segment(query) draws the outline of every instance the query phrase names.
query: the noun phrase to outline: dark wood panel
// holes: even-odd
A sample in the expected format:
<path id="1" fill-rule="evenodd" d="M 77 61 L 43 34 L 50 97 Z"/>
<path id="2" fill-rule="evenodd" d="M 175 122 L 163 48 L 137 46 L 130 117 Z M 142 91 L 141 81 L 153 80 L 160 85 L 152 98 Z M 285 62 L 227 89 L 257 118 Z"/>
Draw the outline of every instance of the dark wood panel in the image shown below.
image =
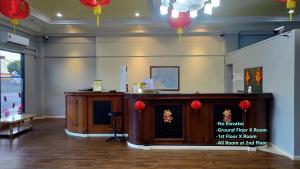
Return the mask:
<path id="1" fill-rule="evenodd" d="M 123 93 L 115 93 L 93 92 L 73 92 L 71 93 L 66 93 L 66 128 L 70 131 L 80 133 L 95 133 L 99 134 L 104 133 L 111 133 L 111 125 L 106 114 L 108 110 L 116 112 L 123 112 Z M 124 124 L 124 117 L 117 117 L 117 128 L 121 131 L 125 130 L 123 124 L 128 127 L 128 123 Z M 102 111 L 103 107 L 97 107 L 101 109 L 94 112 L 95 104 L 110 103 L 110 108 Z M 102 113 L 101 115 L 93 113 Z M 94 116 L 94 115 L 98 115 L 95 118 L 94 120 Z M 94 124 L 95 123 L 102 123 L 104 124 Z M 128 115 L 125 112 L 124 115 Z"/>
<path id="2" fill-rule="evenodd" d="M 130 106 L 135 104 L 135 100 L 130 99 L 129 101 L 128 99 L 128 111 L 129 109 L 128 120 L 129 128 L 128 135 L 128 139 L 131 143 L 138 144 L 148 144 L 149 142 L 149 136 L 144 136 L 144 131 L 147 129 L 145 128 L 149 129 L 147 126 L 147 121 L 142 121 L 143 118 L 144 120 L 144 114 L 146 113 L 139 112 L 135 110 L 134 106 Z M 148 120 L 151 121 L 151 119 Z"/>
<path id="3" fill-rule="evenodd" d="M 89 96 L 88 99 L 88 132 L 91 133 L 111 133 L 111 125 L 109 124 L 94 124 L 94 113 L 98 113 L 99 112 L 94 112 L 94 103 L 97 102 L 110 102 L 111 108 L 109 109 L 113 112 L 122 112 L 122 97 L 118 96 L 99 96 L 93 97 Z M 121 129 L 122 128 L 121 124 L 122 120 L 122 118 L 118 117 L 117 120 L 117 128 Z M 106 112 L 101 112 L 104 113 Z"/>
<path id="4" fill-rule="evenodd" d="M 129 113 L 129 109 L 128 100 L 127 98 L 123 98 L 123 121 L 124 133 L 128 133 L 129 129 L 129 117 L 128 119 Z"/>
<path id="5" fill-rule="evenodd" d="M 149 123 L 147 127 L 145 127 L 145 130 L 150 134 L 149 136 L 150 144 L 156 144 L 154 143 L 165 144 L 184 144 L 186 141 L 186 131 L 187 127 L 184 125 L 187 125 L 186 120 L 187 113 L 185 105 L 180 102 L 181 101 L 165 100 L 160 100 L 158 101 L 152 100 L 147 103 L 150 106 L 146 107 L 148 108 L 147 116 L 149 113 L 148 119 Z M 175 135 L 174 138 L 165 138 L 162 136 L 158 137 L 156 132 L 156 122 L 159 118 L 159 121 L 163 121 L 163 116 L 159 113 L 155 112 L 157 107 L 166 107 L 166 109 L 171 109 L 168 107 L 176 107 L 181 115 L 178 115 L 182 117 L 178 121 L 182 127 L 180 128 L 182 129 L 177 129 L 179 133 L 178 132 L 179 135 L 177 139 Z M 172 135 L 176 133 L 176 126 L 171 126 L 175 129 L 174 130 L 175 133 L 169 133 Z M 176 116 L 172 115 L 174 119 L 172 120 L 176 122 Z M 160 115 L 157 118 L 156 115 Z M 168 125 L 167 123 L 164 125 Z"/>
<path id="6" fill-rule="evenodd" d="M 186 120 L 187 126 L 186 128 L 187 132 L 187 142 L 191 143 L 192 144 L 205 144 L 205 132 L 208 131 L 209 131 L 209 129 L 205 130 L 203 130 L 206 126 L 205 127 L 205 122 L 207 118 L 204 116 L 206 116 L 205 111 L 207 106 L 206 105 L 202 105 L 204 106 L 199 110 L 194 110 L 189 106 L 187 106 L 187 116 Z M 198 134 L 192 134 L 195 132 L 200 133 Z"/>
<path id="7" fill-rule="evenodd" d="M 83 96 L 68 96 L 70 97 L 66 97 L 66 126 L 69 131 L 81 133 L 87 133 L 87 98 Z"/>

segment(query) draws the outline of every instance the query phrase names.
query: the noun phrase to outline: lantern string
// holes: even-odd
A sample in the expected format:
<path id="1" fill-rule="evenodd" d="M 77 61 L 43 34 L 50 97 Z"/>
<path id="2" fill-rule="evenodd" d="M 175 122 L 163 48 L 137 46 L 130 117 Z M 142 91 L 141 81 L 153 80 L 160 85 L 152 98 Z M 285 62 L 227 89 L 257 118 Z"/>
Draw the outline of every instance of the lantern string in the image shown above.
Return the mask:
<path id="1" fill-rule="evenodd" d="M 177 33 L 179 37 L 179 42 L 183 41 L 182 40 L 183 29 L 182 28 L 178 28 L 177 31 Z"/>
<path id="2" fill-rule="evenodd" d="M 11 23 L 13 26 L 13 32 L 16 33 L 16 27 L 18 24 L 18 20 L 14 18 L 15 19 L 11 19 Z"/>
<path id="3" fill-rule="evenodd" d="M 96 15 L 96 19 L 97 27 L 101 26 L 100 25 L 100 16 L 102 12 L 101 5 L 98 5 L 92 9 L 94 10 L 93 13 L 94 11 L 94 15 Z"/>
<path id="4" fill-rule="evenodd" d="M 96 17 L 97 27 L 101 26 L 100 25 L 100 18 L 98 14 Z"/>
<path id="5" fill-rule="evenodd" d="M 183 35 L 179 34 L 179 42 L 183 41 L 182 40 L 182 36 Z"/>
<path id="6" fill-rule="evenodd" d="M 293 14 L 296 7 L 296 0 L 287 0 L 286 3 L 286 8 L 289 9 L 289 18 L 291 22 L 293 19 Z"/>

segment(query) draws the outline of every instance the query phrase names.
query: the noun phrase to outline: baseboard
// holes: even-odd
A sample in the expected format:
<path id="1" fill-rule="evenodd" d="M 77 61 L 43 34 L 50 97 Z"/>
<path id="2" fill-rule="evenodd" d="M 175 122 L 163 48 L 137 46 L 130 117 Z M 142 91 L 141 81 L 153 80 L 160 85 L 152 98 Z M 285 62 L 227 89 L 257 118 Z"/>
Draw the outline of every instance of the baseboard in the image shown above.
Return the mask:
<path id="1" fill-rule="evenodd" d="M 38 120 L 41 119 L 63 119 L 66 117 L 64 116 L 37 116 L 39 117 L 37 117 L 33 118 Z"/>
<path id="2" fill-rule="evenodd" d="M 139 145 L 133 144 L 128 141 L 127 142 L 128 147 L 135 148 L 133 149 L 150 150 L 206 150 L 227 151 L 255 151 L 257 150 L 256 147 L 237 146 L 186 146 L 162 145 L 151 145 L 147 146 L 143 145 Z"/>
<path id="3" fill-rule="evenodd" d="M 260 150 L 268 152 L 275 154 L 277 154 L 290 158 L 292 160 L 300 160 L 300 156 L 295 156 L 287 152 L 276 145 L 271 143 L 270 142 L 270 146 L 267 150 L 261 149 Z"/>
<path id="4" fill-rule="evenodd" d="M 65 133 L 68 135 L 78 137 L 85 137 L 83 138 L 92 137 L 101 137 L 99 138 L 103 137 L 105 138 L 114 136 L 114 134 L 109 134 L 111 133 L 105 134 L 84 134 L 71 132 L 66 129 L 65 128 Z M 117 134 L 117 137 L 128 137 L 128 134 Z"/>

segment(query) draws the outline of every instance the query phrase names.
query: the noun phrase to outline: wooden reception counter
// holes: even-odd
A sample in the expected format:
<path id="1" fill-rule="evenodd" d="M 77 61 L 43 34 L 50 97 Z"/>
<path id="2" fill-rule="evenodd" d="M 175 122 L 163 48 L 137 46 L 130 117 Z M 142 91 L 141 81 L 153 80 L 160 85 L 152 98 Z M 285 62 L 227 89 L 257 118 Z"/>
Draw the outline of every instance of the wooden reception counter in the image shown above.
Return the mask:
<path id="1" fill-rule="evenodd" d="M 134 94 L 114 93 L 80 92 L 66 92 L 66 130 L 69 132 L 85 134 L 106 134 L 111 132 L 110 127 L 110 119 L 106 113 L 110 111 L 116 111 L 123 112 L 123 117 L 118 119 L 118 127 L 128 134 L 128 141 L 130 144 L 141 145 L 215 145 L 221 140 L 232 139 L 227 137 L 226 133 L 230 132 L 234 129 L 236 133 L 237 128 L 242 130 L 249 129 L 238 134 L 249 134 L 249 136 L 255 136 L 254 140 L 258 140 L 262 142 L 268 141 L 269 128 L 268 127 L 268 115 L 272 98 L 272 94 Z M 239 108 L 239 102 L 246 99 L 251 102 L 251 107 L 246 113 Z M 137 100 L 143 101 L 146 106 L 142 111 L 137 111 L 134 105 Z M 198 110 L 193 110 L 190 103 L 195 100 L 199 100 L 203 106 Z M 223 124 L 225 115 L 231 119 L 230 127 Z M 250 128 L 261 131 L 251 135 Z M 233 140 L 241 140 L 241 138 L 237 138 Z M 231 133 L 232 137 L 235 134 Z"/>
<path id="2" fill-rule="evenodd" d="M 75 133 L 88 134 L 105 134 L 111 132 L 110 126 L 111 122 L 110 118 L 107 113 L 111 111 L 118 112 L 123 112 L 123 99 L 124 93 L 113 93 L 91 92 L 65 92 L 66 104 L 66 127 L 67 131 Z M 122 119 L 118 119 L 118 123 L 122 125 Z"/>

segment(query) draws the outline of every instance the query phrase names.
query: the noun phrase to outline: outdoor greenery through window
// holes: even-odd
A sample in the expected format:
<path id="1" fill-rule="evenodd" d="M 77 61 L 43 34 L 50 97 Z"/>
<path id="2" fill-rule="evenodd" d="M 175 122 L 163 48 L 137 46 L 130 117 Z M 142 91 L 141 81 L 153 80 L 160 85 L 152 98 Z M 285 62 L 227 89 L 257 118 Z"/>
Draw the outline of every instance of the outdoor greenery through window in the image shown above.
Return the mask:
<path id="1" fill-rule="evenodd" d="M 0 50 L 1 64 L 1 114 L 1 118 L 5 118 L 13 115 L 22 113 L 24 112 L 23 97 L 23 62 L 22 55 L 18 53 L 14 53 Z"/>

